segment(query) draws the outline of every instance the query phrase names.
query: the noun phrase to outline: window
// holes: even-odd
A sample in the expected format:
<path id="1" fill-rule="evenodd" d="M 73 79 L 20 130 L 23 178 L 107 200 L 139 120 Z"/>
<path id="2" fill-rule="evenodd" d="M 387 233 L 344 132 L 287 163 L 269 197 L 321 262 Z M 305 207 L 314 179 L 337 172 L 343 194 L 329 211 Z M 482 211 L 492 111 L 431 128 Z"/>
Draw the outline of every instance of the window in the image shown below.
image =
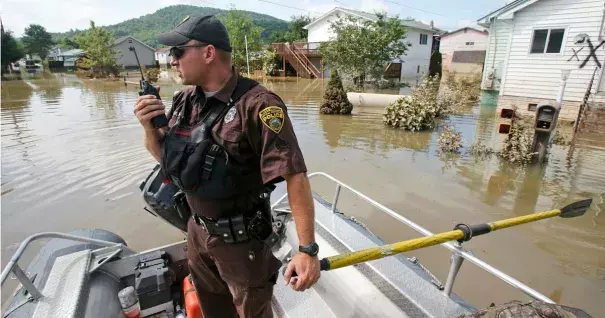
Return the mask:
<path id="1" fill-rule="evenodd" d="M 528 106 L 528 111 L 536 111 L 537 107 L 537 103 L 529 103 Z"/>
<path id="2" fill-rule="evenodd" d="M 426 34 L 420 34 L 420 44 L 422 45 L 426 45 L 428 41 L 428 35 Z"/>
<path id="3" fill-rule="evenodd" d="M 468 46 L 470 46 L 474 45 L 474 42 L 466 42 L 467 47 Z"/>
<path id="4" fill-rule="evenodd" d="M 530 53 L 532 54 L 555 53 L 560 53 L 563 41 L 565 29 L 538 29 L 534 30 Z"/>

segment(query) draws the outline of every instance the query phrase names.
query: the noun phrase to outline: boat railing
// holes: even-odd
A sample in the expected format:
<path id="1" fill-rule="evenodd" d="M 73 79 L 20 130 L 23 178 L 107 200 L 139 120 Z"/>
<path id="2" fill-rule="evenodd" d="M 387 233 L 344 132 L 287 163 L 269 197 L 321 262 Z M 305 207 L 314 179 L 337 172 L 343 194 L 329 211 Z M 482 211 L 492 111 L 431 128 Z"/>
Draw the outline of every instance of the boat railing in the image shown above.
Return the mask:
<path id="1" fill-rule="evenodd" d="M 454 243 L 448 242 L 440 245 L 448 249 L 452 252 L 452 261 L 444 289 L 443 293 L 449 297 L 451 293 L 456 277 L 462 264 L 465 259 L 531 297 L 538 300 L 549 303 L 556 303 L 544 295 L 533 289 L 507 274 L 492 266 L 463 249 L 461 243 L 458 242 Z M 386 213 L 423 235 L 428 236 L 434 235 L 433 233 L 383 205 L 357 190 L 328 174 L 323 172 L 313 172 L 308 175 L 309 179 L 319 176 L 324 177 L 336 183 L 336 185 L 331 207 L 332 213 L 336 212 L 338 202 L 341 189 L 345 188 L 373 206 Z M 284 201 L 287 197 L 286 193 L 271 206 L 274 208 Z"/>
<path id="2" fill-rule="evenodd" d="M 93 244 L 106 247 L 115 246 L 122 246 L 122 244 L 108 241 L 101 240 L 58 232 L 42 232 L 30 236 L 23 241 L 15 253 L 2 271 L 0 278 L 0 285 L 3 285 L 6 279 L 9 275 L 12 272 L 19 281 L 35 301 L 43 296 L 30 279 L 19 265 L 18 262 L 28 246 L 33 242 L 38 240 L 52 238 L 66 239 L 69 240 Z M 106 259 L 109 260 L 110 256 Z"/>

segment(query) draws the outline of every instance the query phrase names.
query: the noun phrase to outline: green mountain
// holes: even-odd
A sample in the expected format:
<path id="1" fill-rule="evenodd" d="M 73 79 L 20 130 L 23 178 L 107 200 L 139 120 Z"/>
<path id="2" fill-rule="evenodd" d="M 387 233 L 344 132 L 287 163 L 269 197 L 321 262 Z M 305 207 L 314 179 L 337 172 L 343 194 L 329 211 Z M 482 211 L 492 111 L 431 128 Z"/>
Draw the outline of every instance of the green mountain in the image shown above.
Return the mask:
<path id="1" fill-rule="evenodd" d="M 208 7 L 202 7 L 187 5 L 176 5 L 163 8 L 153 13 L 105 27 L 114 34 L 116 38 L 130 35 L 153 47 L 160 47 L 159 43 L 155 39 L 156 35 L 160 33 L 169 31 L 176 25 L 182 21 L 185 16 L 213 14 L 220 18 L 226 14 L 227 10 Z M 262 37 L 264 41 L 268 43 L 272 35 L 276 33 L 284 32 L 288 30 L 288 22 L 265 14 L 247 11 L 242 11 L 251 15 L 254 24 L 263 28 Z M 53 33 L 53 39 L 58 42 L 65 38 L 73 38 L 81 30 L 72 30 L 62 33 Z"/>

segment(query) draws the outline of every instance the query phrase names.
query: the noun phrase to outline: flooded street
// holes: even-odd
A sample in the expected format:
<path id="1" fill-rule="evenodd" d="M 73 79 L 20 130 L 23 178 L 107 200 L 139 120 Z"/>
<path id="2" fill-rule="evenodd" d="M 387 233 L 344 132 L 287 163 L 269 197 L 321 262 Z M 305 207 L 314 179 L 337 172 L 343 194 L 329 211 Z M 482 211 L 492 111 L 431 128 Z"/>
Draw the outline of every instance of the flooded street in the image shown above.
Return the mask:
<path id="1" fill-rule="evenodd" d="M 352 116 L 320 115 L 318 110 L 327 81 L 290 78 L 267 81 L 263 84 L 280 95 L 286 104 L 310 172 L 324 171 L 433 232 L 449 231 L 458 223 L 480 223 L 556 208 L 580 199 L 593 198 L 593 205 L 583 217 L 571 219 L 551 219 L 500 231 L 474 239 L 464 246 L 485 261 L 562 304 L 582 308 L 595 317 L 605 317 L 605 164 L 605 136 L 582 134 L 573 149 L 555 145 L 549 163 L 542 169 L 523 169 L 501 164 L 497 158 L 479 160 L 467 154 L 468 147 L 477 138 L 491 141 L 496 125 L 495 105 L 486 94 L 484 105 L 444 120 L 434 132 L 411 133 L 384 127 L 380 108 L 355 108 Z M 2 155 L 1 240 L 3 267 L 23 238 L 40 231 L 70 231 L 77 228 L 103 228 L 118 234 L 136 251 L 184 239 L 183 234 L 144 211 L 138 185 L 156 163 L 143 146 L 143 131 L 132 111 L 139 87 L 124 87 L 123 83 L 79 79 L 72 75 L 57 74 L 47 78 L 2 82 L 1 128 Z M 468 262 L 462 268 L 453 291 L 477 307 L 527 297 Z M 340 210 L 366 224 L 371 231 L 388 243 L 416 237 L 416 233 L 346 192 L 342 192 L 338 206 Z M 444 283 L 449 267 L 449 252 L 437 246 L 412 253 Z M 441 156 L 437 149 L 437 133 L 446 123 L 462 132 L 465 148 L 459 156 Z M 313 188 L 331 202 L 334 189 L 333 183 L 312 179 Z M 167 107 L 178 85 L 162 85 L 161 93 Z"/>

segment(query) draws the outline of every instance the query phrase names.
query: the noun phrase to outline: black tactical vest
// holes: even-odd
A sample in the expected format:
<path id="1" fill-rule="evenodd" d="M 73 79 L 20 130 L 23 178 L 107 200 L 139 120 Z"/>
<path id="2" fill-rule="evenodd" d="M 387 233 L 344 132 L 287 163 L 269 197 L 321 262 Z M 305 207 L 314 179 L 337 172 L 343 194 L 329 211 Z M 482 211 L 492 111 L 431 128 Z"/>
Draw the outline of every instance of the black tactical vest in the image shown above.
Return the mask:
<path id="1" fill-rule="evenodd" d="M 213 105 L 200 122 L 190 127 L 186 115 L 191 113 L 191 109 L 182 109 L 178 115 L 177 121 L 166 134 L 162 144 L 161 167 L 166 177 L 185 193 L 209 200 L 216 199 L 224 199 L 249 194 L 258 194 L 262 191 L 263 186 L 260 168 L 254 168 L 231 159 L 227 151 L 216 143 L 213 139 L 211 131 L 214 124 L 223 118 L 228 110 L 233 106 L 242 95 L 259 83 L 248 78 L 240 77 L 229 102 Z"/>

